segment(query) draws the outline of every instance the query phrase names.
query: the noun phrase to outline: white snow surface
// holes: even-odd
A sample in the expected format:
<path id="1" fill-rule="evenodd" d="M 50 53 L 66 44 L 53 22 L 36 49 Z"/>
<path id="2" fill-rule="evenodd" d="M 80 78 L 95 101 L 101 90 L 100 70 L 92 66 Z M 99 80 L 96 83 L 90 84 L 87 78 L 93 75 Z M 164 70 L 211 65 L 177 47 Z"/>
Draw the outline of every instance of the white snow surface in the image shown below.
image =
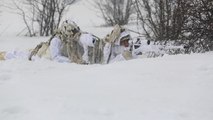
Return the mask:
<path id="1" fill-rule="evenodd" d="M 181 55 L 158 57 L 160 58 L 143 58 L 126 61 L 118 62 L 106 65 L 79 65 L 72 63 L 59 63 L 43 59 L 33 62 L 21 59 L 15 59 L 4 61 L 0 61 L 0 120 L 213 120 L 213 52 L 201 54 Z M 16 36 L 23 28 L 20 16 L 15 15 L 3 10 L 0 14 L 0 25 L 1 29 L 0 42 L 0 51 L 19 50 L 25 50 L 35 47 L 40 41 L 44 41 L 50 38 L 33 38 Z M 111 32 L 112 28 L 96 27 L 102 22 L 99 17 L 95 17 L 94 13 L 84 0 L 82 0 L 73 7 L 74 11 L 68 11 L 67 17 L 71 16 L 82 29 L 82 30 L 90 32 L 98 36 L 102 37 Z"/>
<path id="2" fill-rule="evenodd" d="M 204 54 L 182 55 L 162 57 L 163 58 L 141 59 L 120 62 L 107 65 L 81 65 L 65 63 L 58 63 L 45 60 L 32 62 L 24 60 L 9 60 L 0 62 L 0 120 L 143 120 L 141 119 L 150 120 L 212 120 L 213 116 L 213 69 L 213 52 Z"/>

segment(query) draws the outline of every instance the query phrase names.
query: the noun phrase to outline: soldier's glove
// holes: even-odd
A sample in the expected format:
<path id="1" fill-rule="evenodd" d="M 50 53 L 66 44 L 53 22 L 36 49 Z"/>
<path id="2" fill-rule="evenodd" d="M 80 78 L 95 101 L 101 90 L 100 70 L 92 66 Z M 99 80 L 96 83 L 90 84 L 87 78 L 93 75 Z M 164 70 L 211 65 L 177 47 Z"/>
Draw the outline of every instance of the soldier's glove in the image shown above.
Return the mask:
<path id="1" fill-rule="evenodd" d="M 127 50 L 122 53 L 122 54 L 125 59 L 128 60 L 132 59 L 132 53 L 129 51 Z"/>
<path id="2" fill-rule="evenodd" d="M 5 60 L 5 56 L 6 52 L 0 52 L 0 60 Z"/>

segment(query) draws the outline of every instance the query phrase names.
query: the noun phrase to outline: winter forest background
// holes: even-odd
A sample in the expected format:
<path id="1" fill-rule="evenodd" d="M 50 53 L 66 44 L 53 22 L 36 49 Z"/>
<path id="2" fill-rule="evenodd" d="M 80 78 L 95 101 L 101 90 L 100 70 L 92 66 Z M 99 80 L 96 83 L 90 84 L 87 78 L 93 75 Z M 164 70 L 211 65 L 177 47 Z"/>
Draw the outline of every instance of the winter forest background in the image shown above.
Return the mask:
<path id="1" fill-rule="evenodd" d="M 96 64 L 88 65 L 80 65 L 73 63 L 59 63 L 44 59 L 40 59 L 36 61 L 29 61 L 25 59 L 15 59 L 0 61 L 0 120 L 213 120 L 213 114 L 213 41 L 213 0 L 0 0 L 0 51 L 25 51 L 33 48 L 41 42 L 48 40 L 53 32 L 61 23 L 64 19 L 71 19 L 75 21 L 83 31 L 89 32 L 103 39 L 113 29 L 113 25 L 118 24 L 123 25 L 130 33 L 133 39 L 140 35 L 141 40 L 151 40 L 150 46 L 142 45 L 139 51 L 143 53 L 136 59 L 125 61 L 117 62 L 105 65 Z"/>
<path id="2" fill-rule="evenodd" d="M 94 1 L 84 1 L 85 3 L 90 4 L 89 9 L 96 11 L 95 15 L 103 19 L 104 23 L 96 25 L 99 26 L 112 26 L 116 24 L 124 25 L 129 24 L 135 24 L 134 30 L 140 33 L 139 35 L 156 42 L 156 44 L 171 44 L 171 40 L 175 45 L 183 45 L 185 50 L 184 53 L 199 52 L 204 52 L 213 50 L 213 21 L 213 17 L 212 13 L 213 9 L 213 2 L 210 0 L 143 0 L 98 0 Z M 72 11 L 72 7 L 81 0 L 13 0 L 6 4 L 1 3 L 1 7 L 6 7 L 11 10 L 15 10 L 15 13 L 20 15 L 25 25 L 23 32 L 20 28 L 20 32 L 31 37 L 36 36 L 50 36 L 59 25 L 65 15 L 69 10 Z M 173 51 L 173 53 L 180 53 L 180 51 Z M 79 11 L 75 11 L 76 13 Z"/>

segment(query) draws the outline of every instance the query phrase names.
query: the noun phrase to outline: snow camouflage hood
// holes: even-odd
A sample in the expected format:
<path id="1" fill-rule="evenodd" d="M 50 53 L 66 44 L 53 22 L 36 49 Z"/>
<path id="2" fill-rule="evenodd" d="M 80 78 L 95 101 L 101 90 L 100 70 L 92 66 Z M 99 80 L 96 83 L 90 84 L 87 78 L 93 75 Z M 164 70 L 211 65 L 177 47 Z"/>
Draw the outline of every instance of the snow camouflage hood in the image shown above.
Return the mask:
<path id="1" fill-rule="evenodd" d="M 120 37 L 118 39 L 115 44 L 120 45 L 120 43 L 121 41 L 130 40 L 131 38 L 129 33 L 124 29 L 123 30 L 120 34 Z"/>
<path id="2" fill-rule="evenodd" d="M 51 40 L 55 37 L 61 38 L 59 39 L 63 41 L 62 42 L 63 45 L 61 50 L 62 54 L 71 59 L 75 62 L 77 63 L 81 63 L 79 62 L 81 58 L 75 56 L 79 56 L 76 51 L 77 41 L 78 41 L 81 34 L 80 28 L 78 27 L 76 23 L 70 20 L 67 20 L 63 22 L 60 28 L 56 29 L 55 32 L 47 42 L 43 42 L 36 46 L 32 51 L 29 57 L 29 60 L 31 60 L 33 56 L 38 55 L 36 56 L 42 57 L 46 56 L 50 56 L 51 55 L 45 55 L 50 53 L 46 51 L 50 50 L 49 49 L 49 46 L 51 42 Z M 43 49 L 44 48 L 46 49 Z"/>
<path id="3" fill-rule="evenodd" d="M 74 36 L 77 32 L 81 32 L 80 31 L 79 25 L 78 27 L 77 24 L 74 22 L 70 20 L 67 20 L 63 22 L 60 29 L 62 33 L 63 34 L 68 35 L 66 36 L 73 35 Z"/>
<path id="4" fill-rule="evenodd" d="M 61 25 L 61 27 L 60 27 L 56 30 L 54 34 L 64 41 L 65 39 L 74 37 L 76 34 L 81 32 L 79 26 L 77 26 L 77 24 L 71 20 L 68 20 L 64 21 Z"/>

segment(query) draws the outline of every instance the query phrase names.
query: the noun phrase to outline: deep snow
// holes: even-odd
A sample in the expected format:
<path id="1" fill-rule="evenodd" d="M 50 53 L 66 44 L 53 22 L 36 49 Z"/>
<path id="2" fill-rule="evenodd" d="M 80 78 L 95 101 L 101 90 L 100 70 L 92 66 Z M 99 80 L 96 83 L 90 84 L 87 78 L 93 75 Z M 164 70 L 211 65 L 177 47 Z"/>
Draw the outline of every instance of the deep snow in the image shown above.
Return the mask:
<path id="1" fill-rule="evenodd" d="M 185 55 L 169 56 L 160 58 L 146 59 L 147 58 L 120 62 L 107 65 L 82 65 L 57 63 L 45 60 L 31 62 L 23 60 L 11 60 L 0 62 L 0 120 L 68 120 L 72 119 L 77 120 L 98 120 L 102 119 L 111 120 L 139 120 L 143 119 L 148 120 L 209 120 L 213 118 L 213 71 L 213 52 L 203 54 Z"/>
<path id="2" fill-rule="evenodd" d="M 114 63 L 106 65 L 79 65 L 71 63 L 58 63 L 46 60 L 40 60 L 32 62 L 20 59 L 16 59 L 4 61 L 0 61 L 0 120 L 213 120 L 213 114 L 213 52 L 201 54 L 181 55 L 171 56 L 167 56 L 156 58 L 144 58 Z M 20 36 L 15 36 L 20 32 L 20 28 L 23 24 L 18 16 L 3 10 L 0 17 L 1 26 L 0 47 L 0 51 L 6 51 L 15 49 L 24 50 L 32 48 L 41 41 L 47 40 L 49 38 L 31 38 Z M 90 11 L 91 7 L 88 6 L 88 3 L 82 1 L 73 7 L 73 11 L 69 11 L 65 18 L 73 18 L 84 31 L 88 31 L 100 37 L 104 36 L 111 31 L 112 28 L 97 27 L 102 21 L 94 15 L 94 11 Z M 75 11 L 82 11 L 77 13 Z"/>

